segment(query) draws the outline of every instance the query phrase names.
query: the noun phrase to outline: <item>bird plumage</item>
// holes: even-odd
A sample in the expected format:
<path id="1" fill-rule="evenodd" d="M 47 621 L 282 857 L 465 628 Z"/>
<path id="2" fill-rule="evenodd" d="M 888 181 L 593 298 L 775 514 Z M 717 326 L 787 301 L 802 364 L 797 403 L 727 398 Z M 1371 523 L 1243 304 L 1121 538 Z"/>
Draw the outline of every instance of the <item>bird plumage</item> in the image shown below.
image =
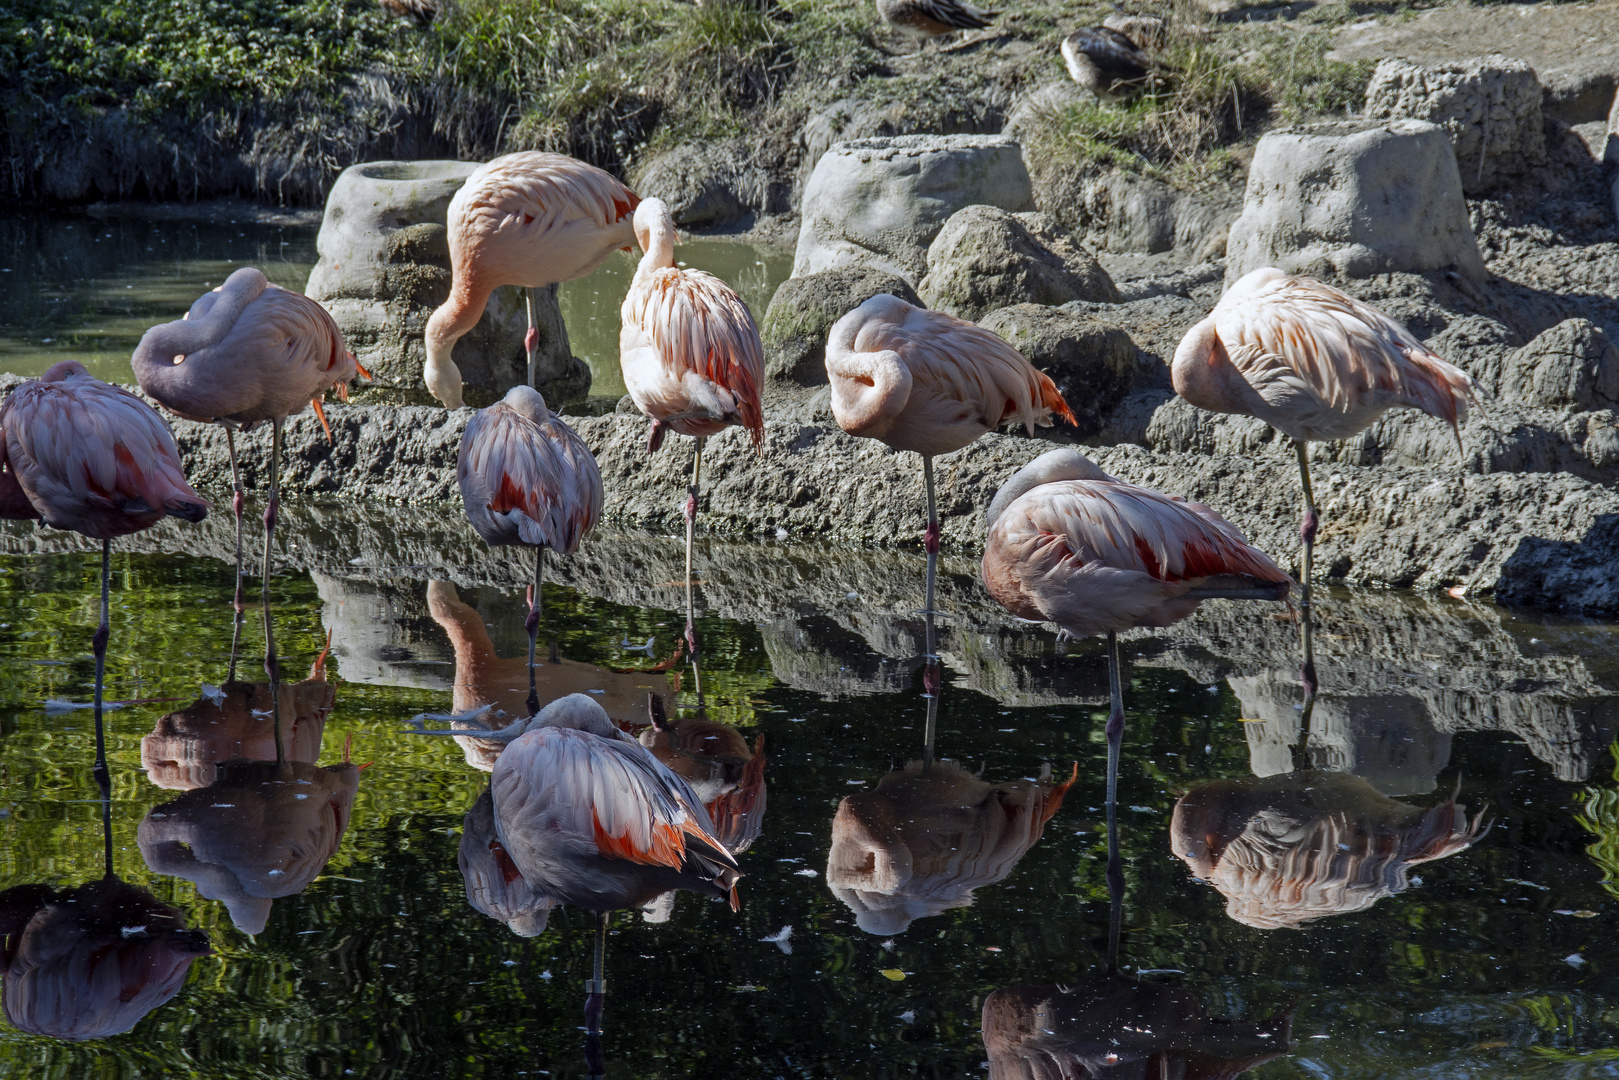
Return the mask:
<path id="1" fill-rule="evenodd" d="M 149 328 L 132 356 L 132 366 L 142 390 L 176 415 L 200 422 L 221 421 L 246 429 L 261 421 L 283 419 L 313 406 L 330 439 L 322 401 L 328 389 L 346 398 L 348 383 L 359 374 L 369 377 L 346 347 L 342 333 L 329 313 L 315 300 L 269 283 L 261 271 L 245 266 L 232 273 L 223 285 L 199 297 L 184 318 Z"/>
<path id="2" fill-rule="evenodd" d="M 1106 26 L 1095 26 L 1074 31 L 1061 40 L 1060 50 L 1071 78 L 1103 100 L 1121 102 L 1148 86 L 1153 73 L 1161 67 L 1133 40 L 1124 33 Z"/>
<path id="3" fill-rule="evenodd" d="M 1208 507 L 1111 478 L 1074 450 L 1052 450 L 1012 476 L 994 502 L 982 565 L 985 584 L 992 597 L 1018 617 L 1055 623 L 1072 636 L 1089 636 L 1143 626 L 1167 626 L 1191 614 L 1201 600 L 1219 597 L 1281 600 L 1292 582 L 1264 553 L 1251 546 L 1232 525 Z"/>
<path id="4" fill-rule="evenodd" d="M 748 306 L 725 282 L 706 272 L 674 265 L 674 226 L 663 201 L 649 198 L 641 203 L 635 215 L 635 235 L 645 252 L 621 308 L 620 360 L 626 386 L 638 409 L 652 420 L 682 434 L 705 438 L 733 425 L 745 427 L 755 448 L 763 446 L 762 380 L 763 352 L 758 330 Z"/>
<path id="5" fill-rule="evenodd" d="M 642 906 L 661 893 L 680 888 L 728 898 L 737 907 L 735 884 L 741 874 L 734 858 L 715 837 L 711 821 L 694 791 L 637 742 L 619 730 L 591 698 L 575 694 L 549 704 L 498 758 L 491 779 L 496 835 L 513 864 L 534 888 L 558 901 L 596 911 Z"/>
<path id="6" fill-rule="evenodd" d="M 877 439 L 894 448 L 932 456 L 960 449 L 1003 423 L 1017 422 L 1032 436 L 1037 426 L 1050 427 L 1055 416 L 1074 423 L 1074 416 L 1053 382 L 1003 339 L 977 325 L 941 312 L 916 307 L 892 295 L 878 294 L 847 313 L 829 331 L 825 354 L 834 416 L 847 433 Z"/>
<path id="7" fill-rule="evenodd" d="M 999 11 L 982 9 L 964 0 L 877 0 L 878 13 L 889 25 L 909 34 L 929 38 L 966 30 L 981 29 L 990 25 L 990 21 L 1000 15 Z"/>
<path id="8" fill-rule="evenodd" d="M 478 412 L 466 426 L 458 455 L 457 478 L 468 520 L 490 546 L 517 544 L 549 548 L 563 554 L 573 554 L 583 536 L 599 521 L 604 500 L 600 471 L 591 450 L 569 426 L 547 408 L 542 395 L 528 386 L 514 386 L 501 401 Z"/>
<path id="9" fill-rule="evenodd" d="M 425 333 L 427 359 L 423 378 L 432 394 L 450 408 L 462 407 L 461 377 L 450 355 L 457 340 L 479 323 L 493 289 L 507 285 L 537 289 L 591 274 L 617 249 L 627 249 L 635 242 L 630 219 L 640 200 L 636 194 L 603 170 L 564 155 L 527 150 L 494 159 L 475 170 L 451 200 L 447 220 L 452 280 L 448 298 L 430 316 Z"/>
<path id="10" fill-rule="evenodd" d="M 76 361 L 55 364 L 42 378 L 19 384 L 0 408 L 0 469 L 9 474 L 35 512 L 48 526 L 76 531 L 95 539 L 108 540 L 142 530 L 171 514 L 195 522 L 205 518 L 209 504 L 186 482 L 171 431 L 152 408 L 129 392 L 94 378 Z"/>
<path id="11" fill-rule="evenodd" d="M 1363 430 L 1391 407 L 1415 407 L 1458 428 L 1475 396 L 1471 377 L 1424 346 L 1408 329 L 1377 309 L 1323 282 L 1265 267 L 1245 275 L 1228 290 L 1210 314 L 1185 334 L 1171 365 L 1175 390 L 1193 404 L 1211 411 L 1254 415 L 1299 442 L 1346 438 Z"/>

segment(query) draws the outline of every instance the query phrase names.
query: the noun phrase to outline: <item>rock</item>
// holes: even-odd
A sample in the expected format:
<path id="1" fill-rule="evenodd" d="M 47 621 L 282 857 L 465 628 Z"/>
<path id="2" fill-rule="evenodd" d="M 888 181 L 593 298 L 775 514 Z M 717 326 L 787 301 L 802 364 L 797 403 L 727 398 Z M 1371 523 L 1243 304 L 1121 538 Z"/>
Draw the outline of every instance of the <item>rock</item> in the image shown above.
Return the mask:
<path id="1" fill-rule="evenodd" d="M 973 321 L 996 309 L 1023 303 L 1058 305 L 1076 300 L 1118 302 L 1118 290 L 1100 263 L 1048 215 L 1036 213 L 1012 214 L 991 206 L 968 206 L 950 217 L 927 251 L 928 272 L 917 289 L 930 307 Z"/>
<path id="2" fill-rule="evenodd" d="M 1506 605 L 1565 611 L 1592 618 L 1619 619 L 1619 577 L 1613 570 L 1619 563 L 1619 513 L 1600 516 L 1579 542 L 1557 541 L 1535 536 L 1524 537 L 1502 566 L 1496 589 L 1497 600 Z"/>
<path id="3" fill-rule="evenodd" d="M 1605 164 L 1619 164 L 1619 90 L 1616 90 L 1606 121 L 1606 132 L 1601 159 Z"/>
<path id="4" fill-rule="evenodd" d="M 827 384 L 824 349 L 829 329 L 840 317 L 874 295 L 889 293 L 920 307 L 924 304 L 904 278 L 878 269 L 856 266 L 827 270 L 783 281 L 772 297 L 760 327 L 767 377 L 804 386 L 815 386 Z"/>
<path id="5" fill-rule="evenodd" d="M 778 180 L 762 165 L 751 141 L 740 137 L 708 143 L 689 143 L 655 156 L 639 174 L 633 187 L 643 197 L 657 196 L 668 204 L 675 224 L 686 229 L 732 224 L 758 213 L 786 213 L 790 208 L 790 186 Z"/>
<path id="6" fill-rule="evenodd" d="M 874 138 L 920 134 L 992 134 L 1005 129 L 1006 105 L 980 85 L 974 93 L 948 93 L 949 87 L 931 86 L 923 93 L 906 93 L 908 80 L 902 77 L 884 80 L 888 90 L 877 100 L 854 97 L 837 99 L 808 117 L 798 135 L 800 170 L 797 187 L 801 196 L 821 158 L 834 144 Z M 801 207 L 801 198 L 795 200 L 795 209 Z"/>
<path id="7" fill-rule="evenodd" d="M 1447 5 L 1410 17 L 1404 12 L 1381 24 L 1372 20 L 1360 21 L 1338 32 L 1329 61 L 1381 60 L 1394 55 L 1427 66 L 1462 63 L 1485 54 L 1500 53 L 1531 65 L 1544 89 L 1544 107 L 1547 114 L 1572 125 L 1601 118 L 1613 97 L 1619 72 L 1619 52 L 1612 43 L 1619 40 L 1619 5 L 1610 0 L 1572 4 L 1533 4 Z"/>
<path id="8" fill-rule="evenodd" d="M 1166 184 L 1127 169 L 1110 167 L 1079 173 L 1058 161 L 1029 160 L 1036 204 L 1097 250 L 1118 253 L 1161 253 L 1181 249 L 1193 263 L 1224 256 L 1226 231 L 1238 212 L 1238 199 L 1218 193 L 1177 193 Z M 1026 123 L 1039 123 L 1037 114 Z"/>
<path id="9" fill-rule="evenodd" d="M 422 380 L 425 322 L 447 296 L 451 280 L 445 219 L 450 200 L 478 164 L 452 161 L 381 161 L 352 166 L 339 176 L 329 195 L 317 245 L 319 256 L 305 290 L 332 314 L 361 364 L 373 374 L 373 382 L 360 384 L 355 399 L 427 404 L 433 401 Z M 528 375 L 523 342 L 528 322 L 524 298 L 517 288 L 496 289 L 477 327 L 458 341 L 452 355 L 462 373 L 467 403 L 477 408 L 491 403 Z M 553 291 L 539 290 L 537 306 L 539 341 L 537 385 L 553 408 L 582 398 L 589 387 L 589 368 L 571 355 L 566 331 Z"/>
<path id="10" fill-rule="evenodd" d="M 1421 119 L 1439 125 L 1450 135 L 1465 194 L 1473 195 L 1517 179 L 1547 163 L 1541 102 L 1543 92 L 1533 69 L 1526 63 L 1497 54 L 1460 63 L 1428 68 L 1395 58 L 1382 60 L 1373 74 L 1366 93 L 1365 114 L 1368 119 Z"/>
<path id="11" fill-rule="evenodd" d="M 801 226 L 793 269 L 794 277 L 843 266 L 868 265 L 918 281 L 926 271 L 926 249 L 950 216 L 966 205 L 985 204 L 1016 212 L 1033 209 L 1029 177 L 1017 142 L 998 136 L 950 136 L 918 135 L 869 139 L 837 144 L 822 155 L 803 194 Z"/>
<path id="12" fill-rule="evenodd" d="M 1225 281 L 1233 282 L 1252 270 L 1266 265 L 1319 277 L 1363 277 L 1395 271 L 1419 271 L 1452 268 L 1477 281 L 1487 276 L 1470 224 L 1454 154 L 1445 130 L 1419 120 L 1339 121 L 1269 132 L 1260 140 L 1250 170 L 1242 215 L 1230 226 Z"/>
<path id="13" fill-rule="evenodd" d="M 1619 407 L 1619 349 L 1592 323 L 1583 319 L 1573 319 L 1559 323 L 1507 357 L 1497 392 L 1503 400 L 1527 406 L 1586 409 Z"/>
<path id="14" fill-rule="evenodd" d="M 1069 78 L 1045 83 L 1018 98 L 1009 112 L 1001 134 L 1021 141 L 1037 126 L 1048 122 L 1053 117 L 1074 106 L 1087 106 L 1093 103 L 1093 97 Z M 1031 167 L 1031 175 L 1036 171 Z"/>
<path id="15" fill-rule="evenodd" d="M 1150 357 L 1138 364 L 1137 351 L 1128 333 L 1097 318 L 1033 304 L 1023 304 L 995 311 L 980 322 L 983 327 L 1006 339 L 1037 368 L 1052 378 L 1079 421 L 1075 429 L 1058 422 L 1050 431 L 1059 438 L 1089 439 L 1101 429 L 1106 418 L 1129 393 L 1145 385 L 1168 385 L 1168 371 L 1160 361 Z"/>

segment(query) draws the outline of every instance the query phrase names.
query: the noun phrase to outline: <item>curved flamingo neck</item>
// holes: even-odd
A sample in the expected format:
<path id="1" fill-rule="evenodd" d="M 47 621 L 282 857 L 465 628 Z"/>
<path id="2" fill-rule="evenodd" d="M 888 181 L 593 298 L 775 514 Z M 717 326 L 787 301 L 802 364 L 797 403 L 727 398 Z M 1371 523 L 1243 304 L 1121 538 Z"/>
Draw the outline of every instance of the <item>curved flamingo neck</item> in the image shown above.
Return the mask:
<path id="1" fill-rule="evenodd" d="M 843 429 L 849 433 L 881 438 L 891 422 L 903 412 L 909 400 L 913 382 L 912 375 L 899 354 L 891 350 L 859 351 L 855 343 L 864 324 L 856 319 L 834 325 L 826 346 L 826 362 L 835 417 Z"/>
<path id="2" fill-rule="evenodd" d="M 220 343 L 228 336 L 242 314 L 268 287 L 267 279 L 256 269 L 244 268 L 233 273 L 219 290 L 200 297 L 185 318 L 149 328 L 132 355 L 131 364 L 140 387 L 177 414 L 210 421 L 215 415 L 207 388 L 192 378 L 193 369 L 184 364 L 185 357 Z"/>
<path id="3" fill-rule="evenodd" d="M 651 275 L 657 271 L 674 265 L 674 228 L 666 216 L 659 219 L 655 219 L 648 229 L 644 244 L 645 252 L 637 266 L 636 277 L 640 278 Z"/>
<path id="4" fill-rule="evenodd" d="M 1172 384 L 1176 392 L 1191 404 L 1211 411 L 1231 413 L 1248 412 L 1245 392 L 1252 390 L 1231 362 L 1230 357 L 1218 335 L 1214 320 L 1210 316 L 1188 331 L 1178 346 L 1171 365 Z"/>
<path id="5" fill-rule="evenodd" d="M 992 529 L 1006 508 L 1023 495 L 1043 485 L 1069 480 L 1112 481 L 1117 480 L 1078 451 L 1065 448 L 1049 451 L 1029 462 L 1012 475 L 996 493 L 986 513 L 988 527 Z"/>
<path id="6" fill-rule="evenodd" d="M 452 359 L 453 348 L 457 341 L 476 326 L 484 314 L 493 286 L 466 279 L 458 275 L 452 283 L 449 297 L 432 313 L 425 330 L 424 341 L 426 352 L 424 379 L 434 396 L 451 408 L 461 407 L 461 380 L 459 371 Z"/>

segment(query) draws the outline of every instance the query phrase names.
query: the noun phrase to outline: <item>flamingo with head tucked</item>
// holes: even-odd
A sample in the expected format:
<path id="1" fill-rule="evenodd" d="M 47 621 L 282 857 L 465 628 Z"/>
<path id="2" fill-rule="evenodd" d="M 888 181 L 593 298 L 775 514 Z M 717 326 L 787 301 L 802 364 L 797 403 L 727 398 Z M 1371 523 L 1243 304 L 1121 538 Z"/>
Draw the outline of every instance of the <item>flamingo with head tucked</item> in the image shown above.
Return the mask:
<path id="1" fill-rule="evenodd" d="M 268 420 L 272 426 L 269 499 L 264 514 L 263 594 L 267 601 L 272 543 L 278 508 L 279 468 L 285 419 L 312 405 L 330 441 L 332 434 L 321 403 L 327 390 L 335 390 L 346 401 L 348 382 L 358 375 L 370 377 L 346 348 L 341 331 L 325 309 L 305 295 L 270 284 L 261 270 L 245 266 L 232 273 L 221 286 L 201 296 L 182 319 L 154 326 L 144 334 L 132 357 L 132 367 L 142 390 L 179 417 L 201 422 L 217 422 L 225 429 L 233 476 L 238 574 L 237 609 L 240 614 L 241 530 L 244 500 L 234 445 L 234 433 Z"/>
<path id="2" fill-rule="evenodd" d="M 1211 411 L 1254 416 L 1293 439 L 1299 465 L 1303 497 L 1301 592 L 1306 613 L 1310 600 L 1313 546 L 1319 523 L 1310 482 L 1307 442 L 1340 439 L 1362 432 L 1391 407 L 1413 407 L 1450 424 L 1455 433 L 1475 395 L 1472 378 L 1425 347 L 1407 328 L 1376 309 L 1323 282 L 1267 267 L 1252 271 L 1229 288 L 1211 313 L 1188 331 L 1176 351 L 1171 370 L 1175 391 L 1192 404 Z"/>
<path id="3" fill-rule="evenodd" d="M 756 451 L 763 447 L 762 393 L 763 352 L 758 330 L 748 306 L 723 280 L 702 271 L 674 265 L 675 228 L 667 207 L 661 199 L 649 198 L 640 203 L 634 218 L 635 236 L 644 252 L 621 309 L 620 360 L 626 387 L 638 409 L 653 421 L 647 451 L 657 451 L 668 429 L 696 438 L 691 481 L 684 509 L 686 525 L 687 641 L 694 664 L 698 659 L 692 588 L 692 558 L 703 442 L 733 424 L 745 427 Z"/>
<path id="4" fill-rule="evenodd" d="M 591 274 L 617 249 L 629 249 L 634 241 L 630 217 L 640 201 L 637 195 L 603 170 L 561 154 L 525 150 L 497 158 L 477 168 L 453 197 L 448 209 L 447 221 L 452 280 L 448 297 L 432 314 L 425 330 L 426 361 L 423 378 L 431 394 L 450 409 L 463 407 L 461 374 L 451 355 L 456 342 L 478 324 L 493 290 L 509 284 L 526 289 L 529 325 L 525 340 L 529 385 L 534 384 L 537 341 L 535 290 Z"/>
<path id="5" fill-rule="evenodd" d="M 933 612 L 940 529 L 936 507 L 932 457 L 961 449 L 1004 423 L 1017 422 L 1032 436 L 1036 426 L 1050 427 L 1054 415 L 1074 424 L 1074 415 L 1053 382 L 999 336 L 974 324 L 941 312 L 918 308 L 893 295 L 877 294 L 843 316 L 830 330 L 824 354 L 834 416 L 844 432 L 881 441 L 896 450 L 917 452 L 922 457 L 928 521 L 924 542 L 928 556 L 925 612 Z"/>
<path id="6" fill-rule="evenodd" d="M 534 671 L 534 653 L 543 601 L 541 595 L 545 549 L 549 548 L 565 555 L 575 552 L 584 534 L 594 527 L 602 513 L 603 489 L 598 466 L 588 447 L 568 425 L 549 411 L 541 394 L 529 386 L 515 386 L 503 400 L 475 414 L 465 431 L 458 455 L 457 476 L 468 520 L 489 546 L 523 545 L 535 548 L 535 573 L 525 625 L 529 635 L 528 663 L 530 716 L 540 709 Z"/>
<path id="7" fill-rule="evenodd" d="M 100 622 L 94 638 L 95 676 L 96 770 L 103 783 L 107 778 L 102 710 L 105 659 L 109 635 L 110 540 L 146 529 L 170 515 L 196 522 L 205 518 L 209 504 L 185 481 L 171 430 L 151 407 L 129 392 L 94 378 L 76 361 L 63 361 L 52 366 L 40 379 L 19 384 L 0 408 L 0 508 L 6 517 L 39 518 L 51 527 L 72 530 L 102 542 Z"/>
<path id="8" fill-rule="evenodd" d="M 987 512 L 989 529 L 982 564 L 984 585 L 995 600 L 1019 618 L 1053 622 L 1069 637 L 1106 634 L 1111 704 L 1106 730 L 1108 746 L 1107 803 L 1110 848 L 1116 844 L 1116 789 L 1118 762 L 1125 722 L 1116 632 L 1139 626 L 1166 627 L 1190 615 L 1203 599 L 1282 600 L 1293 583 L 1266 554 L 1251 546 L 1230 523 L 1208 507 L 1115 479 L 1074 449 L 1051 450 L 1018 470 L 997 492 Z"/>

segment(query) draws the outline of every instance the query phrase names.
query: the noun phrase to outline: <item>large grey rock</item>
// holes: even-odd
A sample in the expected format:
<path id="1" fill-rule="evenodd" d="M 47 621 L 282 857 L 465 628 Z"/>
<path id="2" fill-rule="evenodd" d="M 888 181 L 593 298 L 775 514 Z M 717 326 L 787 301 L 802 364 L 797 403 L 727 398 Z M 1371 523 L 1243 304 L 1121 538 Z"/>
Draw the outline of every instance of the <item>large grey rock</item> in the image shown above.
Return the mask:
<path id="1" fill-rule="evenodd" d="M 1225 234 L 1239 207 L 1234 192 L 1178 193 L 1160 181 L 1123 168 L 1111 167 L 1076 171 L 1064 157 L 1035 154 L 1028 159 L 1036 204 L 1101 252 L 1155 254 L 1179 250 L 1193 263 L 1224 255 Z M 1026 122 L 1031 125 L 1041 122 L 1037 112 Z M 1030 135 L 1032 145 L 1039 141 Z"/>
<path id="2" fill-rule="evenodd" d="M 1422 119 L 1440 126 L 1450 135 L 1465 194 L 1473 195 L 1520 178 L 1547 163 L 1541 85 L 1529 64 L 1499 54 L 1429 68 L 1397 58 L 1384 59 L 1377 67 L 1367 88 L 1364 114 L 1371 119 Z"/>
<path id="3" fill-rule="evenodd" d="M 1616 90 L 1606 121 L 1606 135 L 1603 143 L 1601 159 L 1605 164 L 1619 164 L 1619 90 Z"/>
<path id="4" fill-rule="evenodd" d="M 784 281 L 773 295 L 760 326 L 768 377 L 805 386 L 826 385 L 825 344 L 831 326 L 843 315 L 874 295 L 889 293 L 919 307 L 924 304 L 904 278 L 879 269 L 858 266 L 827 270 Z"/>
<path id="5" fill-rule="evenodd" d="M 927 251 L 927 274 L 917 287 L 928 306 L 970 320 L 1015 304 L 1059 305 L 1073 301 L 1118 302 L 1119 292 L 1104 268 L 1055 219 L 1040 213 L 1013 214 L 992 206 L 973 205 L 952 214 Z"/>
<path id="6" fill-rule="evenodd" d="M 1262 265 L 1320 277 L 1361 277 L 1398 271 L 1454 269 L 1478 281 L 1487 275 L 1472 232 L 1455 157 L 1445 130 L 1420 120 L 1331 122 L 1270 132 L 1260 140 L 1251 165 L 1242 215 L 1230 226 L 1225 279 L 1229 284 Z"/>
<path id="7" fill-rule="evenodd" d="M 1080 87 L 1069 77 L 1044 83 L 1019 96 L 1008 113 L 1001 134 L 1023 141 L 1028 136 L 1037 132 L 1039 128 L 1052 122 L 1068 110 L 1094 103 L 1094 98 L 1090 93 Z"/>
<path id="8" fill-rule="evenodd" d="M 797 187 L 801 197 L 821 157 L 835 144 L 875 138 L 919 134 L 951 135 L 960 134 L 990 134 L 1004 130 L 1007 103 L 1000 100 L 994 86 L 978 86 L 976 93 L 949 93 L 949 86 L 929 85 L 920 93 L 907 93 L 909 80 L 902 78 L 883 80 L 886 91 L 876 98 L 842 97 L 810 114 L 797 135 L 800 174 Z"/>
<path id="9" fill-rule="evenodd" d="M 1510 605 L 1563 611 L 1612 620 L 1619 617 L 1619 542 L 1619 514 L 1610 513 L 1598 517 L 1588 532 L 1577 541 L 1552 539 L 1536 536 L 1525 536 L 1502 566 L 1496 588 L 1499 601 Z"/>
<path id="10" fill-rule="evenodd" d="M 433 401 L 421 379 L 426 354 L 423 337 L 428 316 L 448 295 L 451 278 L 445 221 L 450 200 L 478 164 L 452 161 L 381 161 L 352 166 L 340 174 L 329 195 L 317 244 L 319 256 L 305 291 L 330 311 L 360 362 L 375 378 L 361 387 L 355 399 L 429 404 Z M 477 326 L 457 342 L 452 355 L 461 372 L 468 404 L 477 407 L 491 403 L 528 376 L 523 341 L 527 326 L 525 302 L 519 289 L 497 288 Z M 553 293 L 545 289 L 538 293 L 539 353 L 536 384 L 554 406 L 582 398 L 589 385 L 589 369 L 571 355 L 566 331 Z"/>
<path id="11" fill-rule="evenodd" d="M 1497 392 L 1502 399 L 1530 407 L 1591 409 L 1619 407 L 1619 350 L 1595 324 L 1583 319 L 1569 319 L 1546 331 L 1507 358 Z"/>
<path id="12" fill-rule="evenodd" d="M 1056 437 L 1089 440 L 1102 428 L 1108 416 L 1129 393 L 1145 385 L 1167 384 L 1167 368 L 1153 357 L 1138 364 L 1137 350 L 1128 333 L 1096 318 L 1031 303 L 998 310 L 981 320 L 981 325 L 1007 340 L 1037 368 L 1051 377 L 1076 416 L 1077 428 L 1058 423 L 1050 431 Z"/>
<path id="13" fill-rule="evenodd" d="M 926 271 L 926 250 L 948 218 L 966 205 L 985 204 L 1016 212 L 1033 209 L 1030 181 L 1017 143 L 1001 136 L 914 135 L 860 140 L 835 145 L 820 158 L 803 195 L 801 225 L 793 270 L 794 277 L 843 266 L 866 265 L 918 281 Z"/>
<path id="14" fill-rule="evenodd" d="M 787 213 L 791 186 L 774 177 L 761 161 L 754 144 L 748 139 L 734 138 L 707 143 L 688 143 L 655 156 L 636 177 L 635 190 L 643 197 L 659 197 L 668 204 L 674 223 L 683 228 L 702 228 L 734 223 L 756 213 Z"/>

